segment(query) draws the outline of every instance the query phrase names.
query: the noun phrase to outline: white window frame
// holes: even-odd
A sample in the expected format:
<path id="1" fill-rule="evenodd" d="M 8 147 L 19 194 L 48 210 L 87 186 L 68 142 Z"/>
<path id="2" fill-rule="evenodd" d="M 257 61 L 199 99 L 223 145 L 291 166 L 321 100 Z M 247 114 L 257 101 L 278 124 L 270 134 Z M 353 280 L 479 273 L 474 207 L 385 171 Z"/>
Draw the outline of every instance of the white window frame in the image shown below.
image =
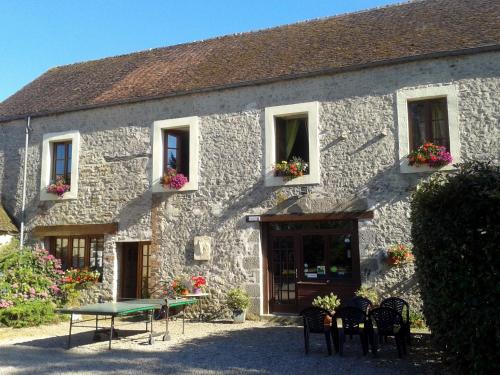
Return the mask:
<path id="1" fill-rule="evenodd" d="M 188 117 L 162 120 L 154 121 L 152 130 L 153 136 L 152 145 L 153 143 L 152 185 L 152 192 L 157 193 L 184 191 L 191 191 L 198 190 L 199 169 L 198 165 L 199 149 L 199 116 Z M 189 128 L 189 181 L 179 190 L 164 188 L 160 182 L 163 176 L 164 154 L 164 138 L 163 134 L 166 129 L 182 129 Z"/>
<path id="2" fill-rule="evenodd" d="M 397 91 L 397 110 L 398 124 L 399 146 L 399 161 L 401 173 L 415 173 L 454 170 L 453 164 L 461 162 L 460 151 L 459 126 L 458 103 L 458 88 L 454 85 L 444 85 L 442 86 L 435 86 L 412 88 L 405 88 Z M 432 168 L 428 166 L 409 166 L 407 156 L 410 152 L 409 135 L 409 126 L 408 101 L 426 100 L 436 98 L 447 98 L 448 125 L 450 144 L 450 152 L 453 159 L 452 163 L 439 168 Z"/>
<path id="3" fill-rule="evenodd" d="M 42 155 L 40 193 L 40 200 L 43 201 L 76 199 L 78 195 L 79 163 L 80 135 L 79 130 L 72 130 L 70 131 L 44 134 L 42 144 Z M 68 140 L 72 143 L 71 166 L 71 189 L 61 197 L 46 191 L 51 182 L 51 178 L 53 158 L 53 144 L 57 142 L 63 142 Z"/>
<path id="4" fill-rule="evenodd" d="M 320 183 L 319 140 L 319 102 L 308 102 L 295 104 L 269 107 L 265 107 L 265 186 L 276 186 L 311 185 Z M 282 177 L 274 175 L 273 165 L 277 162 L 276 157 L 276 129 L 275 118 L 280 117 L 294 116 L 297 115 L 307 115 L 308 123 L 309 166 L 309 174 L 291 179 L 285 179 Z"/>

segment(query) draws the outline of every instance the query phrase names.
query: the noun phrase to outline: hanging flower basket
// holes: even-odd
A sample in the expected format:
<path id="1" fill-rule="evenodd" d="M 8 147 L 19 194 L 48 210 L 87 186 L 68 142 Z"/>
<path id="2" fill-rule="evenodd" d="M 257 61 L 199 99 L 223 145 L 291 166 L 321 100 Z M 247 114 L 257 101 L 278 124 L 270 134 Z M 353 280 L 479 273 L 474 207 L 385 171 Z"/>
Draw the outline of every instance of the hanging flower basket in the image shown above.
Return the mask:
<path id="1" fill-rule="evenodd" d="M 182 188 L 188 181 L 188 178 L 181 173 L 178 173 L 176 169 L 171 168 L 167 168 L 166 172 L 161 179 L 160 184 L 166 189 L 174 189 L 178 190 Z"/>
<path id="2" fill-rule="evenodd" d="M 47 187 L 47 192 L 53 194 L 57 195 L 61 199 L 65 193 L 69 191 L 70 191 L 71 186 L 68 184 L 66 184 L 64 178 L 61 177 L 57 177 L 55 183 L 51 184 Z"/>
<path id="3" fill-rule="evenodd" d="M 296 178 L 308 173 L 308 164 L 302 159 L 298 157 L 294 157 L 289 161 L 282 161 L 273 165 L 274 175 L 278 177 L 282 177 L 285 179 L 291 179 Z"/>
<path id="4" fill-rule="evenodd" d="M 413 255 L 410 248 L 406 245 L 402 244 L 395 244 L 390 247 L 387 252 L 388 256 L 388 263 L 393 266 L 399 265 L 399 264 L 412 261 L 413 259 Z"/>
<path id="5" fill-rule="evenodd" d="M 419 167 L 423 165 L 427 165 L 432 168 L 438 168 L 449 164 L 452 162 L 452 158 L 451 154 L 447 151 L 445 147 L 443 146 L 436 145 L 430 142 L 425 143 L 416 150 L 410 153 L 407 157 L 409 165 Z"/>

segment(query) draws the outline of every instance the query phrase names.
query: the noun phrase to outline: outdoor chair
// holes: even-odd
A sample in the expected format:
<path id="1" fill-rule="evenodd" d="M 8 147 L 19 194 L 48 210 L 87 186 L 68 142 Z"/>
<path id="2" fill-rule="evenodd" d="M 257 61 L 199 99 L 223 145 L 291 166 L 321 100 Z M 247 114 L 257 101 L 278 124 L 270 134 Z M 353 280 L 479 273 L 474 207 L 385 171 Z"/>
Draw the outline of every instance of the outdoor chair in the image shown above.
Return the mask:
<path id="1" fill-rule="evenodd" d="M 392 297 L 385 299 L 381 302 L 380 307 L 387 307 L 392 308 L 399 312 L 402 317 L 403 321 L 403 325 L 402 329 L 408 344 L 411 344 L 411 327 L 409 314 L 410 314 L 408 302 L 400 298 L 396 297 Z"/>
<path id="2" fill-rule="evenodd" d="M 364 297 L 358 296 L 356 296 L 347 302 L 346 306 L 351 306 L 359 308 L 366 314 L 368 314 L 370 309 L 374 307 L 373 306 L 372 302 L 368 299 Z"/>
<path id="3" fill-rule="evenodd" d="M 346 335 L 352 336 L 356 335 L 360 336 L 361 343 L 362 345 L 363 355 L 366 355 L 368 351 L 368 335 L 370 331 L 367 316 L 362 309 L 352 306 L 347 306 L 337 310 L 334 317 L 333 332 L 333 338 L 336 352 L 340 353 L 340 355 L 343 355 L 343 351 Z M 337 328 L 337 319 L 341 320 L 341 327 Z"/>
<path id="4" fill-rule="evenodd" d="M 318 334 L 324 334 L 329 355 L 332 355 L 332 346 L 331 342 L 332 330 L 332 326 L 331 324 L 333 320 L 330 312 L 324 309 L 316 307 L 310 307 L 301 311 L 300 315 L 303 317 L 304 333 L 305 349 L 305 353 L 308 354 L 310 347 L 309 339 L 311 333 Z"/>
<path id="5" fill-rule="evenodd" d="M 389 307 L 378 307 L 370 311 L 369 316 L 370 323 L 369 327 L 371 331 L 369 336 L 373 354 L 377 355 L 378 343 L 382 343 L 382 338 L 393 337 L 395 338 L 398 355 L 401 358 L 403 354 L 406 354 L 405 334 L 403 330 L 403 319 L 400 313 L 394 309 Z"/>

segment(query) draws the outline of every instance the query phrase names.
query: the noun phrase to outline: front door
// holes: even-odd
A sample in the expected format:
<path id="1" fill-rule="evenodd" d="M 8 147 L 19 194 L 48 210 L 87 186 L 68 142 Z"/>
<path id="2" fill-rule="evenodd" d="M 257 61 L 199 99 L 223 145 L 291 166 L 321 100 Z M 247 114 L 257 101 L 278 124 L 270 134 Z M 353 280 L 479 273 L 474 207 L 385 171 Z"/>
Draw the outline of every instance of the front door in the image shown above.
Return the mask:
<path id="1" fill-rule="evenodd" d="M 123 299 L 137 298 L 138 274 L 138 262 L 139 258 L 138 249 L 139 251 L 138 243 L 135 242 L 131 243 L 122 243 L 121 266 L 121 290 L 120 297 Z"/>
<path id="2" fill-rule="evenodd" d="M 350 221 L 295 222 L 287 223 L 271 223 L 266 227 L 268 238 L 268 284 L 269 306 L 270 312 L 285 313 L 296 313 L 306 307 L 310 306 L 314 298 L 319 295 L 323 296 L 332 292 L 336 294 L 344 301 L 352 297 L 360 285 L 360 277 L 359 254 L 357 234 L 357 221 Z"/>

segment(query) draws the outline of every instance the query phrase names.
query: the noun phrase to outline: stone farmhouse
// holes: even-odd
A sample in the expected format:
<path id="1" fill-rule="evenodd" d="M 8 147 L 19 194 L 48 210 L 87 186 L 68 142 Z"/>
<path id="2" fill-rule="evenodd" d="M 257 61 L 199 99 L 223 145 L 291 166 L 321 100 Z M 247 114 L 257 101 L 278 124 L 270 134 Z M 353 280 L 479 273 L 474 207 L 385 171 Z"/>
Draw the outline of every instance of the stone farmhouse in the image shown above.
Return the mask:
<path id="1" fill-rule="evenodd" d="M 439 170 L 453 172 L 453 164 L 437 167 L 410 165 L 407 155 L 428 141 L 446 148 L 455 162 L 496 159 L 500 153 L 500 2 L 495 0 L 424 0 L 256 31 L 69 65 L 51 69 L 0 104 L 0 191 L 2 204 L 18 225 L 21 220 L 26 124 L 30 123 L 27 163 L 25 225 L 28 242 L 41 242 L 68 267 L 88 267 L 102 271 L 101 293 L 109 298 L 138 297 L 152 292 L 160 282 L 181 273 L 206 276 L 214 297 L 221 297 L 231 287 L 242 286 L 251 294 L 253 313 L 296 313 L 317 295 L 335 292 L 344 300 L 362 285 L 373 286 L 385 294 L 400 295 L 418 304 L 418 289 L 412 263 L 390 268 L 386 260 L 386 248 L 395 243 L 410 243 L 409 199 L 418 182 Z M 296 178 L 283 177 L 273 167 L 298 157 L 309 167 Z"/>

